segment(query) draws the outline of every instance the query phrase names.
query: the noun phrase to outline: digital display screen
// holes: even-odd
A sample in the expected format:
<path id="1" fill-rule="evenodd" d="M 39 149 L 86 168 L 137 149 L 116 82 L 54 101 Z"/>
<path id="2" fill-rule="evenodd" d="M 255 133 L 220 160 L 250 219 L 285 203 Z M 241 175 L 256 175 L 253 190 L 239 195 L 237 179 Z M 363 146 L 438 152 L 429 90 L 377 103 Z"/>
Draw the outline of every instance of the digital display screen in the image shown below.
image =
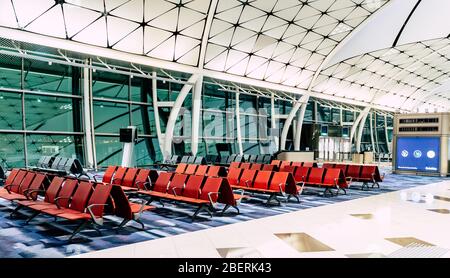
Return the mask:
<path id="1" fill-rule="evenodd" d="M 350 135 L 350 131 L 348 127 L 343 127 L 342 130 L 342 137 L 349 137 Z"/>
<path id="2" fill-rule="evenodd" d="M 321 136 L 328 136 L 328 126 L 326 125 L 322 125 L 321 128 Z"/>
<path id="3" fill-rule="evenodd" d="M 430 172 L 438 172 L 440 164 L 440 138 L 434 137 L 405 137 L 397 139 L 396 169 L 400 170 Z"/>
<path id="4" fill-rule="evenodd" d="M 121 128 L 120 131 L 120 142 L 125 143 L 131 143 L 133 140 L 133 129 L 129 128 Z"/>

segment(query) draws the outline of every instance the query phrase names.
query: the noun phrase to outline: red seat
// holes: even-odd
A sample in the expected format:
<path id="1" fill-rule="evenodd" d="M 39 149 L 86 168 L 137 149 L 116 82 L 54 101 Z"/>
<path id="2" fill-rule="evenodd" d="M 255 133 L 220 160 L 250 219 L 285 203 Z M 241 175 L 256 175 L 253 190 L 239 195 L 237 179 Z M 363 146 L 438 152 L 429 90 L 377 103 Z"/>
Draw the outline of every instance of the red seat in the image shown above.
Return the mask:
<path id="1" fill-rule="evenodd" d="M 177 195 L 181 195 L 186 183 L 188 176 L 187 174 L 175 174 L 171 180 L 168 187 L 167 192 L 168 194 Z"/>
<path id="2" fill-rule="evenodd" d="M 329 163 L 324 163 L 322 167 L 323 168 L 335 168 L 335 164 Z"/>
<path id="3" fill-rule="evenodd" d="M 178 163 L 177 169 L 176 167 L 175 173 L 183 174 L 186 170 L 186 168 L 188 165 L 184 163 L 180 163 L 179 165 Z"/>
<path id="4" fill-rule="evenodd" d="M 128 168 L 124 177 L 122 181 L 121 185 L 130 189 L 133 189 L 135 184 L 135 180 L 139 169 L 135 168 Z"/>
<path id="5" fill-rule="evenodd" d="M 384 176 L 385 175 L 381 176 L 379 171 L 378 166 L 372 165 L 363 165 L 365 166 L 361 166 L 360 176 L 356 178 L 353 178 L 353 180 L 361 182 L 363 182 L 363 189 L 367 186 L 368 188 L 368 183 L 372 183 L 372 187 L 377 186 L 378 188 L 380 187 L 379 182 L 383 181 Z"/>
<path id="6" fill-rule="evenodd" d="M 252 163 L 250 167 L 251 170 L 261 170 L 262 166 L 262 164 L 254 163 Z"/>
<path id="7" fill-rule="evenodd" d="M 323 168 L 311 168 L 310 173 L 308 176 L 307 181 L 306 183 L 310 185 L 318 185 L 322 184 L 323 178 L 325 171 L 325 169 Z"/>
<path id="8" fill-rule="evenodd" d="M 206 165 L 199 165 L 195 173 L 195 175 L 199 175 L 204 176 L 206 175 L 208 171 L 208 167 L 210 166 Z"/>
<path id="9" fill-rule="evenodd" d="M 241 163 L 240 168 L 243 169 L 250 169 L 251 165 L 251 163 Z"/>
<path id="10" fill-rule="evenodd" d="M 317 165 L 313 162 L 304 162 L 302 166 L 305 167 L 309 167 L 314 168 L 312 167 L 317 167 Z"/>
<path id="11" fill-rule="evenodd" d="M 17 202 L 19 206 L 17 207 L 15 211 L 19 211 L 20 207 L 33 205 L 44 204 L 54 204 L 56 198 L 61 188 L 64 181 L 64 177 L 53 177 L 52 181 L 45 192 L 45 196 L 43 201 L 39 201 L 35 200 L 37 198 L 32 197 L 32 199 L 30 200 L 24 200 Z M 39 190 L 33 190 L 29 192 L 29 195 L 33 196 L 34 195 L 37 197 L 37 192 L 38 194 Z"/>
<path id="12" fill-rule="evenodd" d="M 277 166 L 276 165 L 268 164 L 264 164 L 262 168 L 262 171 L 275 171 Z"/>
<path id="13" fill-rule="evenodd" d="M 297 167 L 296 172 L 295 170 L 294 176 L 295 180 L 297 183 L 306 182 L 311 169 L 313 168 L 307 167 Z"/>
<path id="14" fill-rule="evenodd" d="M 185 172 L 184 173 L 184 174 L 189 175 L 194 175 L 197 169 L 198 165 L 194 164 L 189 164 L 186 168 Z"/>
<path id="15" fill-rule="evenodd" d="M 120 185 L 122 185 L 123 180 L 126 174 L 126 172 L 128 168 L 122 167 L 118 167 L 114 174 L 113 178 L 112 179 L 111 184 Z"/>
<path id="16" fill-rule="evenodd" d="M 198 199 L 200 195 L 200 190 L 204 182 L 205 178 L 204 176 L 190 176 L 182 193 L 182 196 L 195 199 Z"/>
<path id="17" fill-rule="evenodd" d="M 43 202 L 38 202 L 33 204 L 27 205 L 32 209 L 37 211 L 36 216 L 42 210 L 51 208 L 56 209 L 59 207 L 55 204 L 58 200 L 58 206 L 67 208 L 69 206 L 70 200 L 78 184 L 78 181 L 74 179 L 67 179 L 63 180 L 63 184 L 60 180 L 58 180 L 56 176 L 53 180 L 57 179 L 54 185 L 52 180 L 52 185 L 54 188 L 48 194 L 48 196 L 46 192 L 46 196 Z M 57 199 L 55 198 L 54 193 L 57 189 L 56 190 L 56 186 L 61 182 L 61 187 L 58 193 Z M 32 217 L 28 220 L 30 220 L 34 217 Z"/>
<path id="18" fill-rule="evenodd" d="M 290 166 L 291 164 L 291 162 L 289 161 L 282 161 L 280 167 L 280 171 L 284 171 L 284 169 L 286 166 Z"/>
<path id="19" fill-rule="evenodd" d="M 292 162 L 291 166 L 299 167 L 303 166 L 303 162 Z"/>
<path id="20" fill-rule="evenodd" d="M 245 187 L 252 187 L 256 175 L 258 171 L 254 170 L 252 170 L 246 169 L 248 170 L 243 170 L 243 171 L 239 180 L 238 186 Z"/>
<path id="21" fill-rule="evenodd" d="M 164 173 L 160 173 L 160 174 L 152 189 L 152 191 L 160 192 L 162 193 L 166 193 L 170 182 L 173 176 L 173 173 L 172 173 L 162 172 Z"/>
<path id="22" fill-rule="evenodd" d="M 294 174 L 295 171 L 297 167 L 295 166 L 283 166 L 285 167 L 281 169 L 280 172 L 288 172 Z"/>
<path id="23" fill-rule="evenodd" d="M 224 176 L 224 178 L 227 174 L 227 173 L 224 167 L 220 166 L 210 166 L 207 173 L 207 176 L 212 177 L 220 177 Z"/>
<path id="24" fill-rule="evenodd" d="M 140 169 L 137 176 L 136 176 L 133 187 L 139 190 L 142 190 L 149 189 L 151 185 L 151 180 L 150 178 L 151 170 L 147 169 Z"/>
<path id="25" fill-rule="evenodd" d="M 15 178 L 17 174 L 20 170 L 21 169 L 14 168 L 16 169 L 12 169 L 10 173 L 4 183 L 4 186 L 7 186 L 11 184 Z"/>
<path id="26" fill-rule="evenodd" d="M 240 168 L 241 162 L 231 162 L 230 166 L 228 167 L 231 168 Z"/>
<path id="27" fill-rule="evenodd" d="M 20 188 L 21 185 L 24 179 L 27 174 L 27 171 L 23 170 L 19 170 L 15 176 L 10 183 L 4 185 L 4 187 L 0 189 L 0 192 L 4 193 L 8 193 L 11 192 L 15 193 L 19 192 Z"/>
<path id="28" fill-rule="evenodd" d="M 334 168 L 339 169 L 341 169 L 343 174 L 345 175 L 343 176 L 346 176 L 347 170 L 348 165 L 346 164 L 336 164 Z"/>
<path id="29" fill-rule="evenodd" d="M 346 176 L 351 177 L 355 180 L 359 178 L 360 176 L 361 170 L 361 166 L 359 165 L 349 165 L 347 169 Z"/>
<path id="30" fill-rule="evenodd" d="M 273 172 L 267 171 L 259 171 L 257 175 L 253 184 L 253 187 L 256 189 L 267 190 L 269 187 L 269 183 L 271 179 L 272 175 Z"/>
<path id="31" fill-rule="evenodd" d="M 271 165 L 274 165 L 278 167 L 279 169 L 281 162 L 280 160 L 272 160 L 271 163 Z"/>
<path id="32" fill-rule="evenodd" d="M 339 169 L 330 168 L 326 169 L 324 178 L 322 183 L 321 186 L 330 187 L 337 187 L 339 183 L 340 173 L 341 175 L 341 170 Z"/>
<path id="33" fill-rule="evenodd" d="M 227 177 L 228 181 L 231 186 L 238 185 L 239 185 L 240 176 L 241 176 L 243 170 L 238 168 L 230 168 Z"/>
<path id="34" fill-rule="evenodd" d="M 272 200 L 276 200 L 280 205 L 280 201 L 277 198 L 278 195 L 282 195 L 287 194 L 288 196 L 288 202 L 291 196 L 292 197 L 296 198 L 299 203 L 300 201 L 298 196 L 302 193 L 296 186 L 294 178 L 292 174 L 287 172 L 275 172 L 272 177 L 269 188 L 273 194 L 269 198 L 267 202 L 269 204 Z"/>
<path id="35" fill-rule="evenodd" d="M 5 199 L 10 201 L 27 199 L 24 194 L 24 192 L 27 192 L 31 185 L 34 178 L 35 178 L 36 174 L 37 173 L 31 172 L 26 172 L 25 176 L 20 184 L 15 184 L 15 180 L 10 186 L 6 186 L 0 190 L 0 198 Z"/>
<path id="36" fill-rule="evenodd" d="M 117 168 L 117 166 L 108 166 L 103 176 L 102 181 L 103 182 L 107 183 L 111 183 L 113 176 Z"/>
<path id="37" fill-rule="evenodd" d="M 365 165 L 361 167 L 363 168 L 362 169 L 360 175 L 358 178 L 360 179 L 372 181 L 374 180 L 375 173 L 377 166 L 373 166 Z"/>

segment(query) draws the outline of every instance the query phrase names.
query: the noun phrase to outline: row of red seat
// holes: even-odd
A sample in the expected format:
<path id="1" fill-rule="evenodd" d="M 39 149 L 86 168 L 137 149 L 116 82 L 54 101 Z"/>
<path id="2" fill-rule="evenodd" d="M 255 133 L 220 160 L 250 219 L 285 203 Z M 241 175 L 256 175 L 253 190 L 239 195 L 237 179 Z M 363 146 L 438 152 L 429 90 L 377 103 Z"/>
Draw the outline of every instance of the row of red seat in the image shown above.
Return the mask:
<path id="1" fill-rule="evenodd" d="M 380 189 L 380 185 L 379 183 L 383 181 L 385 174 L 381 175 L 378 166 L 374 165 L 364 165 L 348 164 L 344 164 L 324 163 L 322 167 L 330 169 L 341 169 L 346 177 L 351 177 L 353 181 L 358 182 L 363 182 L 362 188 L 368 187 L 370 182 L 373 189 L 376 185 Z"/>
<path id="2" fill-rule="evenodd" d="M 321 168 L 298 166 L 287 166 L 281 171 L 288 172 L 293 174 L 294 178 L 297 183 L 303 183 L 307 186 L 314 187 L 325 188 L 324 194 L 329 193 L 333 195 L 331 191 L 332 187 L 333 188 L 337 189 L 337 195 L 341 190 L 346 194 L 346 190 L 350 185 L 353 179 L 349 177 L 345 177 L 344 172 L 340 169 L 325 168 Z"/>
<path id="3" fill-rule="evenodd" d="M 233 189 L 238 189 L 258 193 L 268 194 L 269 197 L 266 203 L 267 204 L 274 200 L 279 204 L 278 196 L 287 196 L 288 201 L 292 197 L 296 198 L 300 203 L 299 196 L 302 192 L 303 186 L 297 186 L 291 173 L 284 172 L 262 171 L 248 169 L 234 168 L 230 168 L 227 177 L 229 183 Z"/>
<path id="4" fill-rule="evenodd" d="M 202 175 L 192 175 L 176 173 L 162 172 L 154 184 L 151 190 L 140 190 L 136 193 L 150 197 L 148 204 L 154 200 L 169 200 L 198 206 L 192 217 L 193 221 L 200 212 L 206 211 L 211 217 L 217 203 L 225 204 L 222 214 L 230 207 L 235 208 L 239 214 L 238 206 L 243 197 L 243 194 L 240 195 L 234 194 L 226 178 L 218 177 L 213 177 Z"/>
<path id="5" fill-rule="evenodd" d="M 250 169 L 253 170 L 271 171 L 275 171 L 279 168 L 275 165 L 269 164 L 252 163 L 236 162 L 232 162 L 229 167 L 230 168 Z"/>
<path id="6" fill-rule="evenodd" d="M 201 175 L 213 177 L 226 177 L 227 172 L 225 168 L 221 166 L 207 165 L 203 165 L 191 164 L 179 163 L 175 171 L 175 173 L 181 174 L 194 175 Z"/>
<path id="7" fill-rule="evenodd" d="M 278 169 L 282 170 L 286 167 L 291 167 L 289 166 L 297 167 L 301 166 L 308 167 L 318 167 L 317 163 L 313 162 L 300 162 L 286 161 L 276 160 L 272 160 L 271 165 L 275 165 L 279 168 Z"/>
<path id="8" fill-rule="evenodd" d="M 122 227 L 131 220 L 139 222 L 144 230 L 144 225 L 140 220 L 140 216 L 142 212 L 154 208 L 146 205 L 144 200 L 140 203 L 134 203 L 129 201 L 123 190 L 120 186 L 77 179 L 72 177 L 62 178 L 64 177 L 50 176 L 50 177 L 43 173 L 38 173 L 31 171 L 19 169 L 13 169 L 5 183 L 5 189 L 7 193 L 3 193 L 5 199 L 16 201 L 18 205 L 11 215 L 13 215 L 23 208 L 31 209 L 33 213 L 27 221 L 28 224 L 33 218 L 42 213 L 58 218 L 62 218 L 68 221 L 75 222 L 81 222 L 73 232 L 69 239 L 70 240 L 85 227 L 90 224 L 99 232 L 97 226 L 102 226 L 104 222 L 104 215 L 107 213 L 122 217 L 123 219 L 118 228 Z M 38 193 L 43 193 L 43 199 L 38 198 Z M 14 188 L 19 188 L 14 192 L 9 190 Z M 46 181 L 50 181 L 49 186 L 46 185 Z M 28 187 L 31 179 L 33 180 Z M 30 177 L 34 175 L 33 179 Z"/>
<path id="9" fill-rule="evenodd" d="M 146 189 L 150 189 L 152 183 L 154 183 L 158 177 L 158 172 L 155 170 L 135 168 L 124 167 L 116 166 L 108 166 L 102 178 L 102 183 L 110 183 L 116 185 L 120 185 L 126 191 L 133 190 Z M 94 176 L 95 181 L 97 176 Z"/>

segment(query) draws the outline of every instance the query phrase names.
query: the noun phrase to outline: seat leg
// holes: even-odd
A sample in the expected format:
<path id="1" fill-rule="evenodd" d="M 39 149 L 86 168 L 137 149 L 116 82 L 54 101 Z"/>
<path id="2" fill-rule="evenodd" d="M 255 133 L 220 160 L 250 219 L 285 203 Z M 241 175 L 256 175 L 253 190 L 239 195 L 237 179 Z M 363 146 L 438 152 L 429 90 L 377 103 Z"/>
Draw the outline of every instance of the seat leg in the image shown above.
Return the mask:
<path id="1" fill-rule="evenodd" d="M 34 218 L 40 214 L 40 213 L 39 211 L 35 211 L 26 221 L 25 224 L 29 224 L 30 221 L 34 219 Z"/>
<path id="2" fill-rule="evenodd" d="M 75 235 L 79 233 L 89 222 L 87 221 L 83 221 L 73 232 L 71 236 L 70 236 L 68 240 L 71 241 Z"/>
<path id="3" fill-rule="evenodd" d="M 13 218 L 16 213 L 23 207 L 22 205 L 18 205 L 10 214 L 9 217 L 12 218 Z"/>
<path id="4" fill-rule="evenodd" d="M 291 197 L 292 197 L 296 199 L 297 203 L 300 203 L 300 199 L 298 195 L 290 194 L 289 195 L 287 199 L 287 201 L 288 203 Z"/>
<path id="5" fill-rule="evenodd" d="M 158 203 L 163 207 L 165 207 L 165 206 L 161 199 L 158 199 Z"/>
<path id="6" fill-rule="evenodd" d="M 141 228 L 144 232 L 145 228 L 145 224 L 139 219 L 137 219 L 133 220 L 141 225 Z"/>
<path id="7" fill-rule="evenodd" d="M 224 214 L 226 210 L 229 210 L 227 209 L 231 206 L 227 204 L 227 206 L 226 204 L 221 213 L 222 216 Z"/>
<path id="8" fill-rule="evenodd" d="M 194 213 L 192 217 L 192 221 L 194 221 L 198 214 L 205 209 L 205 206 L 204 205 L 200 205 Z"/>
<path id="9" fill-rule="evenodd" d="M 271 201 L 273 200 L 277 201 L 278 205 L 281 205 L 281 201 L 278 199 L 276 194 L 271 194 L 266 202 L 266 205 L 270 205 Z"/>
<path id="10" fill-rule="evenodd" d="M 130 220 L 131 219 L 123 219 L 123 220 L 116 229 L 116 233 L 117 232 L 125 226 Z"/>
<path id="11" fill-rule="evenodd" d="M 98 236 L 102 236 L 102 233 L 97 225 L 98 224 L 92 223 L 92 226 L 95 231 L 100 235 Z"/>
<path id="12" fill-rule="evenodd" d="M 237 212 L 237 214 L 240 214 L 240 210 L 239 210 L 238 206 L 233 206 L 234 210 L 235 208 Z"/>
<path id="13" fill-rule="evenodd" d="M 146 205 L 150 205 L 153 201 L 153 197 L 149 197 L 147 201 Z"/>

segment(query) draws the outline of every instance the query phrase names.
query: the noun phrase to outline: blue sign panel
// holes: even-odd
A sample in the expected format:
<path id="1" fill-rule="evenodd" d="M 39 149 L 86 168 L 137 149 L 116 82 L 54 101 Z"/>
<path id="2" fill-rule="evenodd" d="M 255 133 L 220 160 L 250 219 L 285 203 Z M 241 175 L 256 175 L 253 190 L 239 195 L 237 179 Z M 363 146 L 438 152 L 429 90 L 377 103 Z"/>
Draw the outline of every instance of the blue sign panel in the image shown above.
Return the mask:
<path id="1" fill-rule="evenodd" d="M 396 169 L 401 170 L 419 171 L 428 172 L 439 172 L 440 152 L 440 138 L 434 137 L 402 137 L 397 139 Z"/>

